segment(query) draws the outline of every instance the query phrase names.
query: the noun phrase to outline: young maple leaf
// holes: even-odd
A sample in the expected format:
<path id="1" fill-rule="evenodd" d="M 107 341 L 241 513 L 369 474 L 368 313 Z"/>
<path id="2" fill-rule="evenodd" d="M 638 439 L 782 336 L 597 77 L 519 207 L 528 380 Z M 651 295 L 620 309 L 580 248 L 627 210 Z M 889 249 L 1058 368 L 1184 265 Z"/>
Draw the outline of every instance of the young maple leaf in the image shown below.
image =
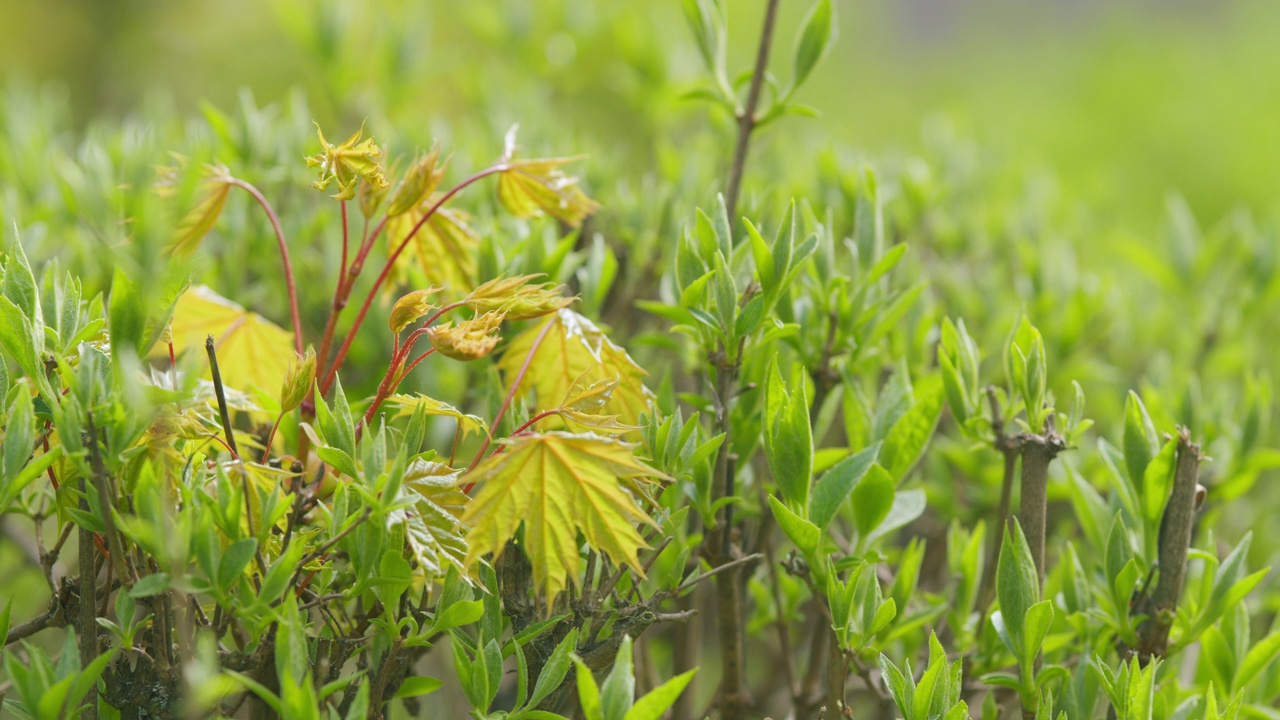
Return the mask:
<path id="1" fill-rule="evenodd" d="M 398 335 L 407 327 L 433 311 L 437 306 L 432 297 L 441 290 L 435 286 L 410 292 L 403 296 L 394 304 L 389 316 L 388 325 L 393 335 Z"/>
<path id="2" fill-rule="evenodd" d="M 349 200 L 354 199 L 357 181 L 362 179 L 380 191 L 390 186 L 379 160 L 383 153 L 371 137 L 361 140 L 364 130 L 363 126 L 340 145 L 328 143 L 317 123 L 317 133 L 322 149 L 320 153 L 305 158 L 307 166 L 319 169 L 320 177 L 312 186 L 319 190 L 324 190 L 333 182 L 337 182 L 338 192 L 333 197 L 339 200 Z"/>
<path id="3" fill-rule="evenodd" d="M 643 577 L 637 553 L 648 546 L 635 528 L 635 522 L 657 526 L 626 490 L 626 482 L 664 477 L 661 473 L 639 462 L 633 452 L 635 445 L 591 433 L 550 432 L 513 437 L 503 441 L 504 451 L 491 456 L 464 477 L 467 482 L 480 484 L 480 491 L 468 505 L 461 522 L 468 526 L 466 562 L 469 568 L 485 554 L 499 554 L 523 522 L 523 545 L 532 567 L 535 581 L 546 591 L 548 608 L 571 581 L 578 586 L 579 531 L 590 546 L 607 554 L 616 565 L 626 564 Z"/>
<path id="4" fill-rule="evenodd" d="M 429 283 L 459 294 L 473 289 L 478 270 L 476 252 L 481 240 L 474 230 L 467 225 L 467 214 L 441 206 L 412 237 L 408 252 L 402 253 L 389 274 L 387 288 L 394 287 L 409 280 L 411 262 L 405 258 L 416 258 L 416 268 Z M 399 247 L 422 218 L 428 208 L 439 198 L 434 194 L 425 202 L 401 214 L 388 217 L 385 233 L 389 249 Z"/>
<path id="5" fill-rule="evenodd" d="M 431 578 L 442 577 L 451 565 L 461 569 L 465 567 L 466 546 L 458 520 L 469 499 L 457 483 L 461 471 L 439 462 L 416 459 L 410 463 L 404 474 L 400 500 L 409 505 L 392 511 L 388 519 L 388 525 L 404 524 L 408 543 L 424 572 Z"/>
<path id="6" fill-rule="evenodd" d="M 649 410 L 652 403 L 653 393 L 642 383 L 647 373 L 621 347 L 615 344 L 590 320 L 570 309 L 560 309 L 542 322 L 517 336 L 509 342 L 498 365 L 508 378 L 515 378 L 545 329 L 546 334 L 534 353 L 518 389 L 518 394 L 526 395 L 531 391 L 535 393 L 540 407 L 551 408 L 559 406 L 577 385 L 604 380 L 616 382 L 607 401 L 590 412 L 618 416 L 623 424 L 635 424 L 641 414 Z"/>
<path id="7" fill-rule="evenodd" d="M 563 174 L 560 167 L 578 158 L 515 159 L 517 125 L 513 126 L 506 136 L 506 147 L 502 161 L 507 168 L 499 173 L 497 192 L 499 200 L 507 209 L 518 217 L 525 218 L 548 214 L 573 227 L 579 226 L 587 216 L 598 210 L 599 205 L 583 192 L 576 177 Z"/>
<path id="8" fill-rule="evenodd" d="M 291 359 L 295 357 L 292 333 L 236 303 L 219 295 L 206 286 L 195 286 L 186 291 L 177 301 L 170 328 L 172 342 L 177 353 L 189 351 L 202 353 L 206 336 L 214 335 L 222 378 L 228 386 L 247 391 L 256 388 L 271 394 L 281 387 L 290 369 Z M 152 354 L 157 357 L 167 355 L 167 347 L 158 343 Z"/>
<path id="9" fill-rule="evenodd" d="M 426 335 L 430 342 L 441 354 L 454 359 L 464 361 L 476 360 L 487 356 L 501 339 L 497 332 L 503 319 L 503 312 L 490 312 L 477 317 L 461 321 L 455 325 L 451 322 L 445 322 L 428 329 Z"/>
<path id="10" fill-rule="evenodd" d="M 198 203 L 186 213 L 175 229 L 169 247 L 169 253 L 179 256 L 187 255 L 195 251 L 216 223 L 225 205 L 231 190 L 233 178 L 227 168 L 220 164 L 208 164 L 203 167 L 204 178 L 201 183 L 206 192 Z M 161 179 L 156 186 L 162 195 L 171 193 L 178 170 L 171 168 L 159 168 Z"/>
<path id="11" fill-rule="evenodd" d="M 443 177 L 446 163 L 440 163 L 440 146 L 437 142 L 429 153 L 421 154 L 411 165 L 392 195 L 388 205 L 387 214 L 393 216 L 403 214 L 424 203 L 432 196 Z"/>
<path id="12" fill-rule="evenodd" d="M 386 405 L 400 408 L 393 416 L 393 419 L 411 416 L 420 406 L 427 415 L 450 417 L 456 420 L 465 434 L 477 433 L 486 436 L 490 430 L 484 420 L 478 416 L 465 414 L 453 406 L 425 395 L 419 394 L 415 396 L 404 394 L 395 394 L 386 399 Z"/>
<path id="13" fill-rule="evenodd" d="M 488 281 L 477 287 L 464 299 L 467 305 L 479 312 L 502 311 L 509 321 L 533 319 L 549 314 L 572 304 L 576 298 L 563 295 L 564 287 L 553 282 L 531 283 L 541 275 L 525 275 L 507 278 L 501 277 Z"/>

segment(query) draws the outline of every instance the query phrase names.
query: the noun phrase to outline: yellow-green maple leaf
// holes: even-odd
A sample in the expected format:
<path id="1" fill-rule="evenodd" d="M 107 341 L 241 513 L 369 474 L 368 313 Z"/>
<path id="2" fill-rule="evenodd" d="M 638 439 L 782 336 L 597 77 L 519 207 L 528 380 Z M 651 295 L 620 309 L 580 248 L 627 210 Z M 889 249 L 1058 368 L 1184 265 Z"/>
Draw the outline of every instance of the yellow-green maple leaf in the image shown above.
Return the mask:
<path id="1" fill-rule="evenodd" d="M 175 255 L 188 255 L 197 248 L 216 223 L 221 214 L 231 190 L 233 179 L 225 166 L 215 164 L 205 166 L 204 172 L 206 176 L 202 183 L 207 191 L 196 205 L 186 213 L 174 231 L 170 246 L 170 252 Z"/>
<path id="2" fill-rule="evenodd" d="M 388 288 L 407 281 L 418 273 L 431 284 L 459 294 L 468 292 L 475 287 L 477 271 L 476 253 L 480 242 L 479 236 L 468 226 L 466 213 L 441 207 L 414 234 L 407 249 L 397 260 L 389 277 Z M 393 249 L 400 246 L 421 220 L 427 209 L 439 199 L 433 195 L 428 201 L 407 212 L 389 217 L 385 231 L 388 247 Z"/>
<path id="3" fill-rule="evenodd" d="M 444 416 L 454 418 L 460 425 L 465 433 L 488 434 L 489 430 L 487 425 L 483 419 L 477 416 L 463 413 L 452 405 L 421 394 L 415 395 L 398 394 L 388 397 L 385 404 L 399 407 L 393 418 L 410 417 L 419 406 L 423 407 L 425 414 L 432 416 Z"/>
<path id="4" fill-rule="evenodd" d="M 213 334 L 222 378 L 227 386 L 247 391 L 255 387 L 271 395 L 278 392 L 294 358 L 292 333 L 204 286 L 193 286 L 177 300 L 170 330 L 172 342 L 177 353 L 192 352 L 204 354 L 206 337 Z M 152 354 L 156 357 L 167 355 L 167 348 L 158 344 Z"/>
<path id="5" fill-rule="evenodd" d="M 430 578 L 440 577 L 452 566 L 464 569 L 467 549 L 459 519 L 469 499 L 459 486 L 458 479 L 461 471 L 439 462 L 417 459 L 410 463 L 404 475 L 400 499 L 411 505 L 393 510 L 388 519 L 389 526 L 404 523 L 408 542 L 423 572 Z"/>
<path id="6" fill-rule="evenodd" d="M 523 546 L 532 566 L 535 582 L 545 590 L 549 607 L 570 582 L 578 585 L 579 531 L 591 547 L 605 553 L 615 564 L 628 566 L 643 577 L 637 553 L 648 546 L 637 531 L 635 523 L 655 524 L 625 488 L 625 481 L 661 477 L 661 473 L 640 463 L 634 455 L 634 445 L 591 433 L 546 432 L 505 439 L 503 451 L 488 458 L 465 477 L 468 482 L 480 484 L 480 490 L 467 507 L 461 521 L 468 526 L 466 563 L 471 566 L 487 553 L 499 554 L 523 522 Z"/>
<path id="7" fill-rule="evenodd" d="M 498 364 L 508 378 L 514 380 L 545 329 L 546 335 L 536 349 L 518 389 L 519 394 L 536 393 L 538 407 L 548 409 L 559 407 L 576 387 L 600 381 L 617 381 L 609 399 L 598 412 L 605 415 L 617 415 L 622 424 L 635 425 L 641 413 L 650 410 L 653 394 L 642 382 L 647 373 L 627 354 L 626 350 L 612 342 L 595 324 L 580 314 L 566 308 L 558 311 L 514 338 L 508 345 Z"/>

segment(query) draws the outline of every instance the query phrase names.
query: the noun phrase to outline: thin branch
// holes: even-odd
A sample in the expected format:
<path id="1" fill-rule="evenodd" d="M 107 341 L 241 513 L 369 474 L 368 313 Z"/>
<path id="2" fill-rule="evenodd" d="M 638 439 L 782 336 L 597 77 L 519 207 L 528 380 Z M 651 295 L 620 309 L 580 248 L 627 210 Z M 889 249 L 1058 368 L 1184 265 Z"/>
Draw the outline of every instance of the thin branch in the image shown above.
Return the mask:
<path id="1" fill-rule="evenodd" d="M 298 355 L 302 355 L 304 350 L 300 317 L 295 281 L 289 252 L 278 217 L 268 201 L 256 187 L 245 181 L 238 179 L 232 179 L 229 183 L 248 191 L 263 209 L 268 217 L 274 231 L 281 256 L 290 306 L 291 317 L 294 333 L 295 349 Z"/>
<path id="2" fill-rule="evenodd" d="M 762 559 L 765 556 L 759 553 L 754 553 L 720 565 L 683 583 L 670 593 L 672 596 L 681 594 L 686 590 L 707 579 L 726 571 L 734 569 L 746 564 Z"/>
<path id="3" fill-rule="evenodd" d="M 491 431 L 495 430 L 507 411 L 531 364 L 533 359 L 553 324 L 554 320 L 547 322 L 543 329 L 535 339 L 508 392 L 501 407 L 490 424 Z M 491 442 L 491 434 L 486 437 L 467 470 L 471 471 L 483 457 Z M 465 487 L 464 492 L 470 492 L 472 485 Z"/>
<path id="4" fill-rule="evenodd" d="M 1009 436 L 1004 432 L 1004 419 L 1000 409 L 996 389 L 993 385 L 987 385 L 987 396 L 990 409 L 993 438 L 992 445 L 1003 457 L 1003 470 L 1001 492 L 997 513 L 997 522 L 993 527 L 988 542 L 984 570 L 979 590 L 977 606 L 983 618 L 995 598 L 995 572 L 1004 528 L 1007 524 L 1010 515 L 1014 480 L 1019 451 L 1016 439 Z"/>
<path id="5" fill-rule="evenodd" d="M 365 299 L 352 326 L 333 360 L 330 364 L 318 389 L 322 395 L 327 392 L 337 371 L 342 364 L 378 292 L 387 278 L 394 264 L 420 229 L 438 210 L 442 206 L 463 189 L 483 178 L 508 169 L 506 164 L 498 164 L 485 169 L 464 180 L 442 196 L 424 212 L 423 216 L 390 255 Z"/>
<path id="6" fill-rule="evenodd" d="M 227 445 L 236 461 L 240 461 L 225 395 L 225 391 L 219 368 L 213 335 L 208 335 L 205 343 L 211 371 L 211 375 Z M 241 478 L 245 504 L 247 529 L 251 537 L 257 538 L 253 516 L 252 491 L 247 472 L 242 469 Z M 260 547 L 255 550 L 255 560 L 261 575 L 266 576 L 266 564 Z M 259 582 L 255 577 L 254 581 L 255 587 L 259 587 Z"/>
<path id="7" fill-rule="evenodd" d="M 726 193 L 726 206 L 729 217 L 734 218 L 743 175 L 748 154 L 750 137 L 756 126 L 756 112 L 760 99 L 768 63 L 779 0 L 769 0 L 767 7 L 746 105 L 737 117 L 738 133 Z"/>
<path id="8" fill-rule="evenodd" d="M 226 438 L 226 443 L 234 458 L 238 460 L 239 456 L 237 445 L 234 436 L 223 384 L 218 363 L 214 336 L 210 334 L 206 339 L 205 345 L 221 421 Z"/>
<path id="9" fill-rule="evenodd" d="M 88 667 L 97 658 L 96 585 L 96 553 L 92 532 L 81 525 L 78 529 L 79 559 L 79 595 L 78 614 L 75 624 L 78 638 L 81 667 Z M 83 701 L 83 717 L 96 720 L 97 714 L 96 687 L 93 687 Z M 79 506 L 81 511 L 89 512 L 84 477 L 79 480 L 81 495 Z M 110 513 L 109 507 L 103 507 L 103 513 Z"/>
<path id="10" fill-rule="evenodd" d="M 333 547 L 353 531 L 358 526 L 371 516 L 373 510 L 367 506 L 360 516 L 337 535 L 304 557 L 298 564 L 298 573 L 295 573 L 292 585 L 296 585 L 300 572 L 304 566 L 324 556 Z"/>

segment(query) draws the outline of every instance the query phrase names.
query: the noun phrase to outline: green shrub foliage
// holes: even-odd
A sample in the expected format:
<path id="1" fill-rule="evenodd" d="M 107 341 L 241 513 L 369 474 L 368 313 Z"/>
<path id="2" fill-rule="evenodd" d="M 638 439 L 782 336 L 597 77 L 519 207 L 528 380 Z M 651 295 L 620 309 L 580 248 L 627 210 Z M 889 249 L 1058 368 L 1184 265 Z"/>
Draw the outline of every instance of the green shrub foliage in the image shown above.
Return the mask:
<path id="1" fill-rule="evenodd" d="M 789 45 L 770 0 L 753 63 L 730 68 L 728 2 L 683 2 L 705 76 L 687 97 L 732 122 L 700 130 L 687 155 L 640 179 L 592 159 L 527 151 L 517 133 L 466 132 L 413 154 L 414 132 L 358 122 L 318 131 L 302 98 L 182 119 L 167 115 L 65 132 L 52 98 L 10 89 L 0 127 L 0 215 L 9 231 L 0 283 L 0 523 L 4 524 L 2 713 L 16 717 L 449 717 L 607 720 L 817 718 L 1152 720 L 1273 718 L 1280 691 L 1274 594 L 1264 564 L 1279 542 L 1263 510 L 1276 493 L 1258 480 L 1278 465 L 1269 379 L 1276 286 L 1271 235 L 1238 217 L 1205 228 L 1175 199 L 1163 241 L 1085 245 L 1068 240 L 1077 229 L 1021 192 L 1007 192 L 959 139 L 938 139 L 929 157 L 852 163 L 761 143 L 765 129 L 803 127 L 802 89 L 836 39 L 836 3 L 819 0 L 804 13 Z M 773 183 L 766 171 L 781 159 L 816 167 L 802 184 Z M 576 151 L 575 140 L 540 131 L 528 147 Z"/>

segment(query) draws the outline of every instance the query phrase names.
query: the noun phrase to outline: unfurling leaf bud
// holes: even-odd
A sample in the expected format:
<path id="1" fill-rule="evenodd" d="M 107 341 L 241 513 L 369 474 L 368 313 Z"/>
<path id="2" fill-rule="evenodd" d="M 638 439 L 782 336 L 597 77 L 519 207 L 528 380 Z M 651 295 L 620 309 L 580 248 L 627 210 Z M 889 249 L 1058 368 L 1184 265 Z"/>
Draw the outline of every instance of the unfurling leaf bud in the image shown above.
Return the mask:
<path id="1" fill-rule="evenodd" d="M 320 178 L 312 184 L 316 189 L 325 190 L 331 182 L 336 182 L 339 192 L 331 197 L 344 201 L 354 199 L 357 182 L 362 179 L 377 189 L 384 190 L 390 185 L 378 160 L 383 153 L 371 137 L 362 141 L 363 127 L 342 143 L 336 146 L 329 143 L 317 124 L 317 134 L 322 148 L 321 152 L 305 159 L 308 167 L 319 168 Z"/>
<path id="2" fill-rule="evenodd" d="M 441 288 L 431 287 L 410 292 L 399 299 L 392 308 L 389 319 L 389 327 L 393 335 L 398 335 L 407 327 L 432 311 L 436 306 L 431 297 L 439 292 Z"/>
<path id="3" fill-rule="evenodd" d="M 295 356 L 294 361 L 285 376 L 280 396 L 281 412 L 290 412 L 299 406 L 307 397 L 311 390 L 314 381 L 316 369 L 316 356 L 313 348 L 308 347 L 304 356 Z"/>
<path id="4" fill-rule="evenodd" d="M 575 298 L 562 296 L 562 287 L 550 282 L 531 285 L 530 281 L 541 276 L 535 275 L 527 275 L 508 278 L 498 278 L 479 285 L 465 300 L 466 304 L 478 312 L 502 311 L 508 320 L 524 320 L 543 316 L 557 311 L 571 304 Z"/>
<path id="5" fill-rule="evenodd" d="M 359 186 L 356 194 L 361 214 L 365 219 L 371 219 L 376 215 L 386 199 L 389 189 L 388 187 L 380 187 L 370 183 L 364 183 Z"/>
<path id="6" fill-rule="evenodd" d="M 439 161 L 440 148 L 437 143 L 429 153 L 420 156 L 409 168 L 390 200 L 387 211 L 388 216 L 397 216 L 409 211 L 426 201 L 438 186 L 444 174 L 444 164 Z"/>
<path id="7" fill-rule="evenodd" d="M 460 322 L 455 327 L 450 321 L 428 329 L 427 336 L 434 347 L 445 356 L 458 360 L 467 361 L 477 360 L 486 356 L 495 348 L 501 337 L 496 332 L 504 317 L 502 312 L 489 312 L 481 316 Z"/>

